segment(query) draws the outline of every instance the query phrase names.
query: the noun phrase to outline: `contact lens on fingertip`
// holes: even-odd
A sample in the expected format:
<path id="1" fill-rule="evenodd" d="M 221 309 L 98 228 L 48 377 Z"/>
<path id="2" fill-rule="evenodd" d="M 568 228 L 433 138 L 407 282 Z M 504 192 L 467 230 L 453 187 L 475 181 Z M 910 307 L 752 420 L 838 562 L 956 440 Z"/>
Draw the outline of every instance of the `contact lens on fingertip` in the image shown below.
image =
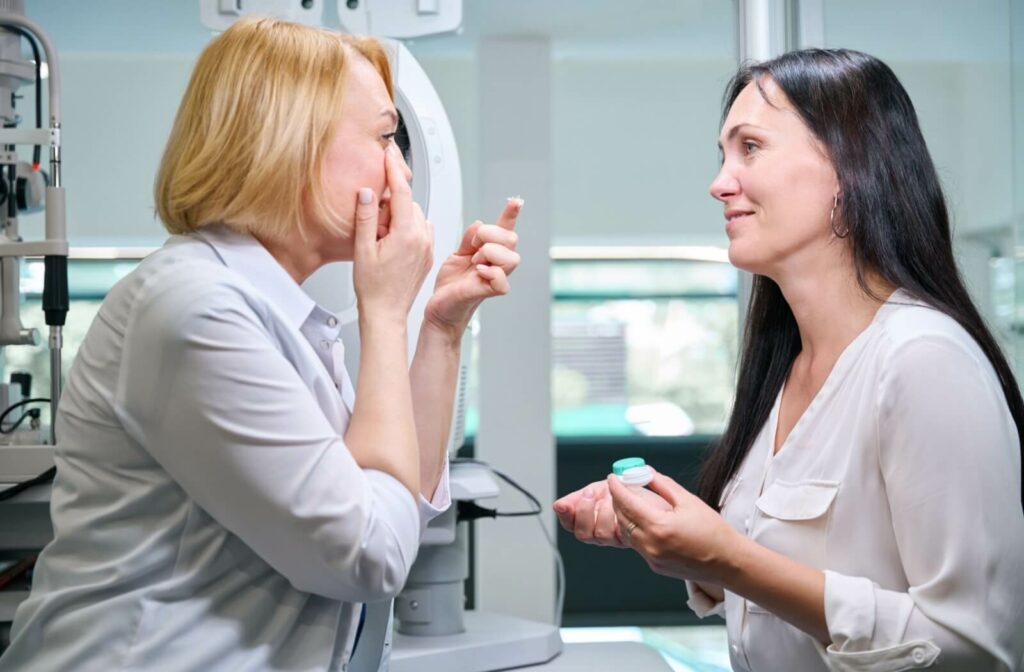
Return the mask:
<path id="1" fill-rule="evenodd" d="M 625 485 L 646 486 L 653 478 L 653 470 L 645 464 L 644 458 L 634 457 L 620 459 L 614 462 L 612 468 L 613 474 L 621 480 Z"/>

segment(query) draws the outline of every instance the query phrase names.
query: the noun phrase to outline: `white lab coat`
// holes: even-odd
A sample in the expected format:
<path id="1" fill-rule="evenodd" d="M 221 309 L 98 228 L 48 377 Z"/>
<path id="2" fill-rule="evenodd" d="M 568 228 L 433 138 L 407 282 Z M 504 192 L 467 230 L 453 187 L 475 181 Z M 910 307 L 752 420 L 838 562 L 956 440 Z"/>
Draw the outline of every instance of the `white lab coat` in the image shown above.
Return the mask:
<path id="1" fill-rule="evenodd" d="M 338 670 L 347 668 L 362 603 L 375 603 L 369 617 L 389 617 L 389 601 L 403 586 L 428 520 L 449 506 L 447 470 L 432 502 L 416 501 L 398 480 L 383 472 L 361 469 L 342 442 L 355 396 L 344 366 L 337 319 L 312 301 L 256 239 L 218 227 L 190 237 L 174 237 L 111 290 L 78 353 L 58 413 L 57 477 L 51 499 L 55 538 L 40 555 L 30 596 L 16 612 L 12 645 L 0 661 L 0 670 L 64 671 L 165 670 Z M 385 642 L 360 640 L 359 645 L 383 648 Z"/>
<path id="2" fill-rule="evenodd" d="M 917 668 L 966 672 L 1019 670 L 1024 650 L 1024 513 L 1021 506 L 1021 467 L 1018 435 L 993 369 L 975 342 L 954 320 L 898 291 L 881 307 L 870 326 L 851 343 L 777 454 L 773 455 L 781 392 L 766 424 L 734 478 L 723 491 L 723 516 L 732 526 L 764 546 L 825 571 L 825 612 L 831 642 L 827 647 L 753 602 L 728 592 L 723 606 L 689 583 L 690 605 L 700 615 L 725 612 L 733 668 L 739 672 L 835 670 L 885 672 Z"/>

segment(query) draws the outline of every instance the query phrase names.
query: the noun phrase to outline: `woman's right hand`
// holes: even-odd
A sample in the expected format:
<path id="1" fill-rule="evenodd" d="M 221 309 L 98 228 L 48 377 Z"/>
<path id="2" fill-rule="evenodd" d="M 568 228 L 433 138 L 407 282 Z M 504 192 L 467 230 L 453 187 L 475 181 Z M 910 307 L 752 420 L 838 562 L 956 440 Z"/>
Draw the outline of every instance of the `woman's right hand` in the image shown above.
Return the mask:
<path id="1" fill-rule="evenodd" d="M 561 525 L 580 541 L 590 544 L 623 548 L 628 545 L 618 533 L 619 528 L 613 508 L 607 481 L 598 481 L 590 484 L 555 501 L 553 507 Z M 665 500 L 652 491 L 642 488 L 639 492 L 658 506 L 667 509 L 671 508 Z"/>
<path id="2" fill-rule="evenodd" d="M 613 508 L 607 481 L 598 481 L 554 501 L 553 508 L 561 525 L 582 542 L 596 545 L 623 548 L 630 546 L 620 535 L 618 522 Z M 695 582 L 698 588 L 717 601 L 724 601 L 724 593 L 721 586 L 708 582 Z M 664 510 L 671 510 L 671 505 L 657 493 L 643 487 L 640 491 L 643 497 Z"/>
<path id="3" fill-rule="evenodd" d="M 353 278 L 361 320 L 376 319 L 394 320 L 404 324 L 411 306 L 431 267 L 433 258 L 433 228 L 418 204 L 413 201 L 411 188 L 405 174 L 406 168 L 397 146 L 393 144 L 386 151 L 385 162 L 387 186 L 390 196 L 389 206 L 390 218 L 384 234 L 378 237 L 378 222 L 380 215 L 379 197 L 369 188 L 363 188 L 358 191 L 355 215 L 355 234 Z"/>

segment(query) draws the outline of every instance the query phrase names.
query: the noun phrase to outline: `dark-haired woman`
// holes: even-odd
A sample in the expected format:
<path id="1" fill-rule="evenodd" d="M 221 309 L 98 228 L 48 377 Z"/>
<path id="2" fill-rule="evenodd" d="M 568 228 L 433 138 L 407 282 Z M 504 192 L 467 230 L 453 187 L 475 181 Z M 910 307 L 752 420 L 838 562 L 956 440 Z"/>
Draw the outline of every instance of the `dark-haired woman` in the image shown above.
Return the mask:
<path id="1" fill-rule="evenodd" d="M 702 474 L 699 498 L 659 473 L 647 491 L 634 492 L 612 477 L 566 496 L 553 505 L 563 525 L 584 542 L 633 548 L 659 573 L 686 580 L 692 608 L 699 614 L 718 613 L 726 617 L 733 668 L 740 671 L 871 670 L 1019 670 L 1024 656 L 1024 510 L 1021 503 L 1021 441 L 1024 405 L 1010 368 L 966 293 L 954 262 L 946 205 L 911 102 L 892 71 L 876 58 L 846 50 L 813 50 L 790 53 L 740 71 L 726 94 L 726 116 L 719 139 L 724 163 L 710 191 L 724 206 L 731 262 L 755 276 L 733 416 Z"/>

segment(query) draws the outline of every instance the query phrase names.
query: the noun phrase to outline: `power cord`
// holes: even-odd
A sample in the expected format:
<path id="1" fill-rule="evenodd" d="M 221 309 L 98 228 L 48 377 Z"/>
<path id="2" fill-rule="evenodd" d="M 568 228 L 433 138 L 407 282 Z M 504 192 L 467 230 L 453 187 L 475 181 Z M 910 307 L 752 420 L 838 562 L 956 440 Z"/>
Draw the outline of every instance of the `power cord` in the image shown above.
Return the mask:
<path id="1" fill-rule="evenodd" d="M 31 418 L 36 421 L 39 420 L 41 413 L 40 409 L 30 409 L 24 413 L 12 424 L 7 428 L 0 427 L 0 433 L 7 434 L 13 433 L 27 418 Z"/>
<path id="2" fill-rule="evenodd" d="M 22 400 L 6 408 L 0 415 L 0 428 L 2 428 L 3 423 L 11 412 L 26 405 L 36 403 L 50 403 L 50 398 L 30 398 L 28 399 Z M 15 427 L 24 418 L 24 414 L 15 424 Z M 10 428 L 8 431 L 2 433 L 10 433 Z"/>
<path id="3" fill-rule="evenodd" d="M 56 468 L 52 467 L 40 475 L 26 481 L 17 484 L 0 492 L 0 501 L 5 501 L 32 487 L 50 482 L 55 478 Z M 23 422 L 25 418 L 33 414 L 38 414 L 38 408 L 27 411 L 10 427 L 4 430 L 2 425 L 12 411 L 32 403 L 51 403 L 49 398 L 31 398 L 23 400 L 11 405 L 0 414 L 0 433 L 11 433 Z M 35 415 L 31 417 L 39 417 Z"/>
<path id="4" fill-rule="evenodd" d="M 29 480 L 17 484 L 0 492 L 0 501 L 5 501 L 34 486 L 52 482 L 56 474 L 56 467 L 52 467 L 45 472 Z"/>
<path id="5" fill-rule="evenodd" d="M 471 458 L 457 458 L 452 460 L 452 464 L 463 463 L 473 464 L 485 467 L 503 481 L 525 496 L 533 506 L 532 510 L 505 512 L 480 506 L 474 502 L 468 501 L 458 501 L 457 519 L 469 521 L 484 518 L 537 516 L 537 521 L 547 542 L 552 549 L 556 561 L 557 573 L 557 589 L 556 593 L 555 622 L 556 627 L 561 627 L 565 593 L 565 575 L 564 564 L 555 540 L 539 515 L 545 511 L 539 500 L 531 493 L 517 483 L 509 476 L 487 463 Z"/>

